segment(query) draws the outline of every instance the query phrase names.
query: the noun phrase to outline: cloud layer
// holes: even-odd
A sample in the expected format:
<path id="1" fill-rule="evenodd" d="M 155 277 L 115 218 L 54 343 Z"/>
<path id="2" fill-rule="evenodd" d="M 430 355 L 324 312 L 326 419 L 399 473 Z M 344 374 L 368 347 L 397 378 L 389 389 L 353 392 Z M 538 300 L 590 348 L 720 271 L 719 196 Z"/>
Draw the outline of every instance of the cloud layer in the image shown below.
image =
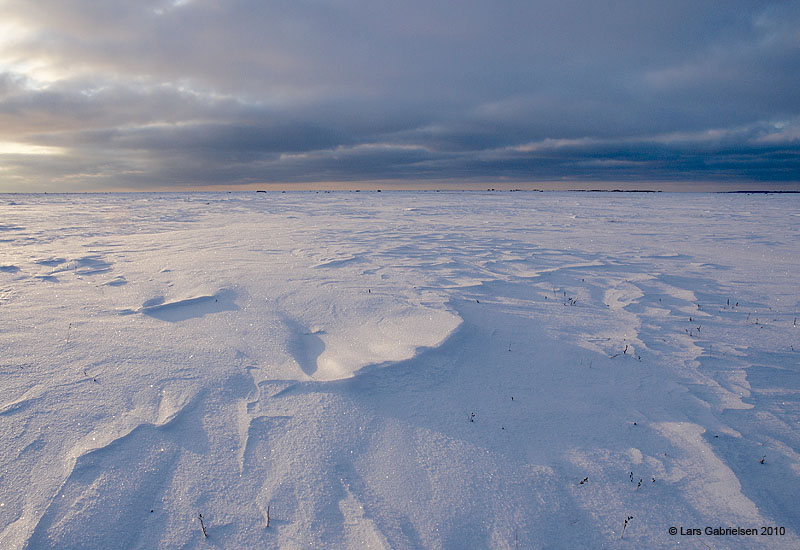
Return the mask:
<path id="1" fill-rule="evenodd" d="M 767 182 L 776 187 L 796 185 L 800 178 L 800 7 L 796 1 L 659 2 L 639 0 L 611 2 L 480 0 L 391 2 L 379 0 L 105 0 L 0 0 L 0 191 L 138 189 L 305 182 L 427 181 L 442 182 L 676 182 L 680 181 Z"/>

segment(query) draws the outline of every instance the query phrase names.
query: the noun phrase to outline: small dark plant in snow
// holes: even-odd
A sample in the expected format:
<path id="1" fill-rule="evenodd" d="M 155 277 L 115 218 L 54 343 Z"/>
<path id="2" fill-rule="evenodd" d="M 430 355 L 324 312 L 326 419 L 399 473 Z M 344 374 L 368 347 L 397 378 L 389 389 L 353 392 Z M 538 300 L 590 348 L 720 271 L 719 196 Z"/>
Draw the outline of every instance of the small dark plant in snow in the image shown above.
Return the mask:
<path id="1" fill-rule="evenodd" d="M 629 522 L 629 521 L 633 519 L 633 516 L 628 516 L 624 521 L 624 523 L 621 538 L 625 537 L 624 536 L 625 531 Z"/>
<path id="2" fill-rule="evenodd" d="M 615 358 L 622 354 L 623 355 L 627 355 L 627 352 L 629 348 L 628 344 L 625 344 L 625 346 L 622 352 L 619 352 L 609 357 L 610 358 Z"/>
<path id="3" fill-rule="evenodd" d="M 200 521 L 201 527 L 204 537 L 208 537 L 206 529 L 204 523 L 204 519 L 201 513 L 198 515 Z"/>

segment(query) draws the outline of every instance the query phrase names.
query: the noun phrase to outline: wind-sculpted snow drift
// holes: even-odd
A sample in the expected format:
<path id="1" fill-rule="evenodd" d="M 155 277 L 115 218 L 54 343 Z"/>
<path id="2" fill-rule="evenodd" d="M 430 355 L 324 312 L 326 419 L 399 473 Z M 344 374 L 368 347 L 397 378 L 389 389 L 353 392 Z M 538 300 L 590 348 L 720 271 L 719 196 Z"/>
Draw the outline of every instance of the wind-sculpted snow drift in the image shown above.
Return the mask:
<path id="1" fill-rule="evenodd" d="M 800 203 L 795 196 L 545 193 L 341 193 L 280 193 L 0 196 L 2 251 L 0 258 L 0 548 L 442 548 L 757 548 L 796 548 L 800 543 L 796 496 L 800 487 L 800 346 L 796 325 L 800 264 Z M 707 528 L 781 528 L 772 535 L 680 535 Z"/>

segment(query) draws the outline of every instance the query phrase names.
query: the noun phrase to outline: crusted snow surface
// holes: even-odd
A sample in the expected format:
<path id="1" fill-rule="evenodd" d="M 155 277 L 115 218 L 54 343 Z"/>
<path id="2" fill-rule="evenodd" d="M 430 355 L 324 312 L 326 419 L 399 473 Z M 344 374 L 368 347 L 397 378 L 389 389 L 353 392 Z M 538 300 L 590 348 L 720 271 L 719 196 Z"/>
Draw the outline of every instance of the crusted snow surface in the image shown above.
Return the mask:
<path id="1" fill-rule="evenodd" d="M 308 548 L 797 548 L 800 544 L 800 333 L 796 327 L 800 287 L 800 197 L 783 195 L 416 192 L 259 193 L 52 195 L 0 195 L 0 549 Z M 783 527 L 783 535 L 670 535 L 671 526 L 680 529 Z"/>

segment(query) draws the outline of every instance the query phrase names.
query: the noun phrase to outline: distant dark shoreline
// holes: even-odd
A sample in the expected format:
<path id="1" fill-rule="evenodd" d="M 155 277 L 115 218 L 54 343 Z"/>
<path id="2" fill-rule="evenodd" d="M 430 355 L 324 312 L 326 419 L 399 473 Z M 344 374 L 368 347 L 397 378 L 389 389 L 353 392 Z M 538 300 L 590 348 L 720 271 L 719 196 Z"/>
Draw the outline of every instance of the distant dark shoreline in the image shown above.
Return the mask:
<path id="1" fill-rule="evenodd" d="M 752 194 L 796 194 L 800 193 L 800 191 L 794 190 L 787 190 L 767 191 L 755 190 L 751 191 L 743 190 L 738 191 L 720 191 L 717 193 Z"/>
<path id="2" fill-rule="evenodd" d="M 382 192 L 419 193 L 451 193 L 455 192 L 472 193 L 507 193 L 512 192 L 535 193 L 651 193 L 716 194 L 758 194 L 762 195 L 781 194 L 800 194 L 800 190 L 723 190 L 713 191 L 634 189 L 498 189 L 494 188 L 480 189 L 450 189 L 443 188 L 439 189 L 291 189 L 251 190 L 179 190 L 169 191 L 165 190 L 117 191 L 72 191 L 46 192 L 0 192 L 0 195 L 76 195 L 139 194 L 205 194 L 236 193 L 240 194 L 257 193 L 283 194 L 288 193 L 376 193 Z"/>

